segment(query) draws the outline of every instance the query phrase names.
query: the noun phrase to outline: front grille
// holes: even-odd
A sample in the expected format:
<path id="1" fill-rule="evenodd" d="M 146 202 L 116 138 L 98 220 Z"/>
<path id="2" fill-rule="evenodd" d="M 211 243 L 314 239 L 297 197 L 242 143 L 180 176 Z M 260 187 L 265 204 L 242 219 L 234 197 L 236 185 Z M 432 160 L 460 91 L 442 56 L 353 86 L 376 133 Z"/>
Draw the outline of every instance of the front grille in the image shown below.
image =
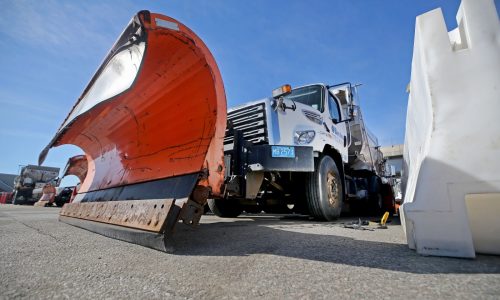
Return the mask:
<path id="1" fill-rule="evenodd" d="M 233 128 L 242 131 L 244 137 L 247 141 L 251 141 L 255 144 L 262 144 L 268 142 L 268 137 L 266 117 L 265 106 L 265 102 L 253 105 L 247 106 L 228 112 L 227 119 L 233 124 Z M 224 141 L 224 150 L 232 150 L 234 137 L 231 131 L 231 134 L 228 128 L 226 129 Z"/>

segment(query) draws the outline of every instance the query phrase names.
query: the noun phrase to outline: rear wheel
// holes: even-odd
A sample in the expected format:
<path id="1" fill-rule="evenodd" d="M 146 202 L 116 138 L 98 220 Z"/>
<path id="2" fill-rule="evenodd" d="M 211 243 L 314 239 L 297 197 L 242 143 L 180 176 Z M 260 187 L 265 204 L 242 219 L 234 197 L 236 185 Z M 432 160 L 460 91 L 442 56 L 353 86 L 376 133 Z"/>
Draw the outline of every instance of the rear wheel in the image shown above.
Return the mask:
<path id="1" fill-rule="evenodd" d="M 306 176 L 306 197 L 310 215 L 317 219 L 329 221 L 333 220 L 339 217 L 342 209 L 342 205 L 344 196 L 342 183 L 340 173 L 336 164 L 332 157 L 328 156 L 321 156 L 315 165 L 315 171 Z"/>
<path id="2" fill-rule="evenodd" d="M 211 211 L 216 215 L 220 217 L 227 218 L 233 218 L 239 216 L 243 212 L 243 208 L 238 202 L 234 200 L 220 199 L 208 199 L 208 205 Z"/>

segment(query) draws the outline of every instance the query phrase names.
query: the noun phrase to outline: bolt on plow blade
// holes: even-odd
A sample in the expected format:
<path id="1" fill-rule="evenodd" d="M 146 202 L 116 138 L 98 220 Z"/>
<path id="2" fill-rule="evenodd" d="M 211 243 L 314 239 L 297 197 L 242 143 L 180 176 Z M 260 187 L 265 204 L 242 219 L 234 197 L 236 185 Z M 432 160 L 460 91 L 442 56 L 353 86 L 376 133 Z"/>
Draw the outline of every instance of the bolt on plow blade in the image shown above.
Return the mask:
<path id="1" fill-rule="evenodd" d="M 205 44 L 188 28 L 174 19 L 142 10 L 130 22 L 112 48 L 52 140 L 40 155 L 39 164 L 43 162 L 50 148 L 66 144 L 78 145 L 85 154 L 87 165 L 85 178 L 72 202 L 65 205 L 60 214 L 61 221 L 115 238 L 162 250 L 170 249 L 164 244 L 178 222 L 197 225 L 203 211 L 203 206 L 210 195 L 220 196 L 224 173 L 223 154 L 223 140 L 226 123 L 226 102 L 222 80 L 214 59 Z"/>

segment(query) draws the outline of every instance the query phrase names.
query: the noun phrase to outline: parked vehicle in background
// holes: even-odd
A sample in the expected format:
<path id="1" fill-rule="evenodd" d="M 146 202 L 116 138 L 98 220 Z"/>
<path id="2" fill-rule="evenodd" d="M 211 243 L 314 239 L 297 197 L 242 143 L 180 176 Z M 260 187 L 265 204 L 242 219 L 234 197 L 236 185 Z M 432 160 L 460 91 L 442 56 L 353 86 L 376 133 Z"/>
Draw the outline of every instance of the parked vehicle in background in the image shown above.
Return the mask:
<path id="1" fill-rule="evenodd" d="M 66 203 L 70 202 L 71 199 L 74 191 L 76 188 L 76 186 L 68 186 L 64 187 L 57 187 L 56 190 L 56 196 L 54 200 L 54 203 L 59 207 L 61 207 Z"/>
<path id="2" fill-rule="evenodd" d="M 77 187 L 73 186 L 69 186 L 63 187 L 59 186 L 54 188 L 56 191 L 53 203 L 57 205 L 59 207 L 61 207 L 66 203 L 70 202 L 71 197 L 75 188 Z M 42 197 L 43 193 L 43 186 L 42 188 L 38 188 L 33 190 L 33 194 L 32 197 L 33 199 L 37 199 L 37 201 Z"/>
<path id="3" fill-rule="evenodd" d="M 22 167 L 19 175 L 14 182 L 14 189 L 13 204 L 27 204 L 31 205 L 38 201 L 41 196 L 41 190 L 45 185 L 46 183 L 50 183 L 55 186 L 59 186 L 59 168 L 43 166 L 28 165 Z"/>
<path id="4" fill-rule="evenodd" d="M 392 187 L 394 192 L 395 202 L 396 206 L 395 211 L 397 214 L 400 205 L 402 204 L 402 194 L 401 183 L 402 173 L 404 145 L 400 144 L 401 145 L 394 145 L 382 147 L 380 149 L 384 155 L 385 163 L 385 176 Z"/>

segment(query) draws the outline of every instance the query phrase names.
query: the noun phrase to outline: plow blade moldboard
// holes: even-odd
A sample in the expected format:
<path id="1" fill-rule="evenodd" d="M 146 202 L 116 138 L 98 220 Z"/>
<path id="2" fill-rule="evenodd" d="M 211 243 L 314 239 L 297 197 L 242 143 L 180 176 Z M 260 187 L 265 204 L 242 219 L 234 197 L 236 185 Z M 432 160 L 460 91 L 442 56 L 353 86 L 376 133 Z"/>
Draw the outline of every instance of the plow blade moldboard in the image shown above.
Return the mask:
<path id="1" fill-rule="evenodd" d="M 61 212 L 61 221 L 96 231 L 115 232 L 110 236 L 117 237 L 117 232 L 131 231 L 136 235 L 138 229 L 146 235 L 169 234 L 179 220 L 193 225 L 198 222 L 209 195 L 220 196 L 224 173 L 223 154 L 223 140 L 226 123 L 226 102 L 222 79 L 214 59 L 205 44 L 188 28 L 174 19 L 142 10 L 130 22 L 112 48 L 52 140 L 40 155 L 39 164 L 43 162 L 50 148 L 65 144 L 72 144 L 82 148 L 86 158 L 86 176 L 72 203 L 65 206 Z M 139 238 L 135 237 L 128 241 L 137 242 Z"/>

